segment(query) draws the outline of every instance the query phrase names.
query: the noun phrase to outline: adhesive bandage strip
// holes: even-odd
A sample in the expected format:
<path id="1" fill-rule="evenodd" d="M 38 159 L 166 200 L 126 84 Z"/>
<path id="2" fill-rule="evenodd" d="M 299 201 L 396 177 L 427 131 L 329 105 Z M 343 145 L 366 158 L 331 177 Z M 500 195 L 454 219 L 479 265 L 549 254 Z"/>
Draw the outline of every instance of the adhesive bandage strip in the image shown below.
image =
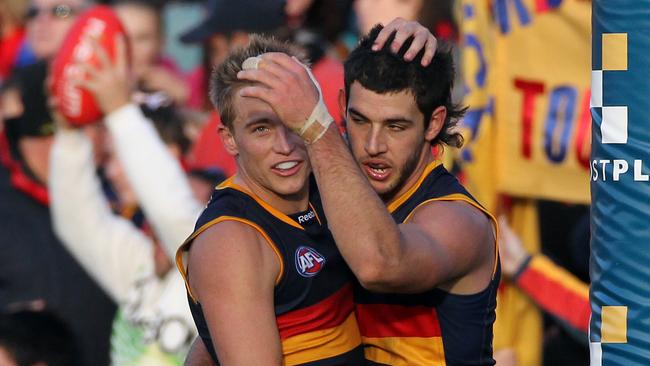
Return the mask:
<path id="1" fill-rule="evenodd" d="M 329 113 L 323 99 L 322 91 L 318 82 L 315 78 L 310 69 L 296 58 L 291 57 L 297 62 L 306 70 L 312 82 L 317 90 L 319 98 L 317 103 L 312 112 L 301 128 L 293 130 L 307 143 L 310 144 L 315 142 L 323 136 L 334 119 Z M 244 70 L 257 69 L 262 57 L 256 56 L 247 58 L 242 64 L 242 69 Z"/>

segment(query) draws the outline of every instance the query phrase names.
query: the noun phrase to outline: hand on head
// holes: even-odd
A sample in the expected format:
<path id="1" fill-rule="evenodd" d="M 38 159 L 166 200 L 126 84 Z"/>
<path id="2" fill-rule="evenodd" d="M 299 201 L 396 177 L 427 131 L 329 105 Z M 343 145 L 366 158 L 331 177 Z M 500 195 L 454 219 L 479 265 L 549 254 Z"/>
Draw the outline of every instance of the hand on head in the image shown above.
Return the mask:
<path id="1" fill-rule="evenodd" d="M 425 51 L 420 64 L 425 67 L 430 64 L 435 54 L 437 46 L 437 40 L 427 28 L 415 21 L 407 21 L 401 18 L 396 18 L 385 26 L 379 34 L 376 39 L 372 49 L 375 51 L 381 50 L 394 32 L 395 36 L 390 46 L 392 53 L 398 53 L 405 41 L 412 36 L 413 40 L 409 49 L 404 53 L 404 61 L 412 61 L 423 48 Z"/>
<path id="2" fill-rule="evenodd" d="M 295 58 L 283 53 L 266 53 L 259 56 L 259 60 L 255 67 L 241 71 L 237 75 L 239 79 L 244 79 L 257 83 L 250 86 L 245 87 L 240 90 L 240 95 L 244 97 L 251 97 L 261 99 L 272 107 L 274 111 L 286 126 L 293 131 L 299 132 L 312 113 L 320 98 L 318 85 L 310 76 L 307 68 Z"/>

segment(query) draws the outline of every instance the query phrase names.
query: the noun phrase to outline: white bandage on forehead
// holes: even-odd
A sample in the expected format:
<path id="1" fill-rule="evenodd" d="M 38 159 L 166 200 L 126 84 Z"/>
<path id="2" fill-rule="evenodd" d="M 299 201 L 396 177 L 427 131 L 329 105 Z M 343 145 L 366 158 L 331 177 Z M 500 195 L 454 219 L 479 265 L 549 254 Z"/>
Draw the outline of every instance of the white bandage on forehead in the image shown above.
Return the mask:
<path id="1" fill-rule="evenodd" d="M 246 70 L 257 69 L 258 65 L 261 60 L 261 55 L 259 56 L 255 56 L 247 58 L 242 64 L 242 70 Z"/>

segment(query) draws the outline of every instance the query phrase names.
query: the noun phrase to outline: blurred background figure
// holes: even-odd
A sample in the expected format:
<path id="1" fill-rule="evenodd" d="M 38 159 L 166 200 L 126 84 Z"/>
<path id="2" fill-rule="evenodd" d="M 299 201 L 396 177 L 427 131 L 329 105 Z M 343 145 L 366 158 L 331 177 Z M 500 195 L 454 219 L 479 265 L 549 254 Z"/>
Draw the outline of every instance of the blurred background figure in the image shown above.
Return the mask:
<path id="1" fill-rule="evenodd" d="M 6 313 L 0 313 L 0 365 L 5 366 L 78 366 L 83 365 L 78 358 L 79 352 L 72 333 L 65 323 L 48 311 L 21 310 L 16 312 Z"/>
<path id="2" fill-rule="evenodd" d="M 544 364 L 549 365 L 587 365 L 589 361 L 586 347 L 588 343 L 589 320 L 591 315 L 589 300 L 588 263 L 589 253 L 589 228 L 588 215 L 583 215 L 574 227 L 566 242 L 562 244 L 563 249 L 559 254 L 572 259 L 563 267 L 543 253 L 532 254 L 525 247 L 520 238 L 512 229 L 504 215 L 498 219 L 501 232 L 500 250 L 503 273 L 514 284 L 533 300 L 549 319 L 546 326 Z"/>
<path id="3" fill-rule="evenodd" d="M 177 105 L 183 105 L 189 100 L 189 89 L 181 72 L 172 59 L 163 56 L 164 34 L 164 25 L 161 14 L 163 2 L 151 0 L 117 0 L 113 4 L 115 10 L 126 31 L 130 46 L 131 63 L 132 67 L 131 72 L 137 89 L 148 92 L 163 92 L 174 100 Z"/>
<path id="4" fill-rule="evenodd" d="M 55 127 L 49 112 L 44 89 L 47 67 L 46 63 L 38 63 L 14 72 L 11 79 L 2 88 L 0 94 L 0 106 L 4 120 L 4 129 L 0 134 L 0 245 L 3 253 L 0 257 L 0 312 L 39 301 L 68 326 L 73 336 L 70 340 L 76 344 L 82 364 L 104 365 L 108 363 L 108 338 L 115 305 L 69 253 L 55 235 L 52 228 L 47 189 L 50 151 Z M 96 139 L 100 136 L 94 131 L 88 135 Z"/>
<path id="5" fill-rule="evenodd" d="M 31 0 L 26 16 L 26 21 L 27 41 L 30 48 L 37 59 L 49 59 L 53 57 L 59 49 L 68 31 L 74 23 L 78 16 L 88 5 L 87 0 Z"/>

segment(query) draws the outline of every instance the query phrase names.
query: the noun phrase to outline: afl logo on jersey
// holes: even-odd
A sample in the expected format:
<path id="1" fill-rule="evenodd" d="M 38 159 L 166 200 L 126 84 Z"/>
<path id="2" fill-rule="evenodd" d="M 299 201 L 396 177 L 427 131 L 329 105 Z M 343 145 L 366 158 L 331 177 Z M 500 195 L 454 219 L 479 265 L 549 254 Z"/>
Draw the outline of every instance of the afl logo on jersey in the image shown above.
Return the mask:
<path id="1" fill-rule="evenodd" d="M 299 274 L 304 277 L 312 277 L 319 273 L 323 267 L 325 263 L 325 258 L 319 253 L 315 250 L 309 247 L 301 246 L 296 250 L 295 257 L 295 262 L 296 268 Z"/>

